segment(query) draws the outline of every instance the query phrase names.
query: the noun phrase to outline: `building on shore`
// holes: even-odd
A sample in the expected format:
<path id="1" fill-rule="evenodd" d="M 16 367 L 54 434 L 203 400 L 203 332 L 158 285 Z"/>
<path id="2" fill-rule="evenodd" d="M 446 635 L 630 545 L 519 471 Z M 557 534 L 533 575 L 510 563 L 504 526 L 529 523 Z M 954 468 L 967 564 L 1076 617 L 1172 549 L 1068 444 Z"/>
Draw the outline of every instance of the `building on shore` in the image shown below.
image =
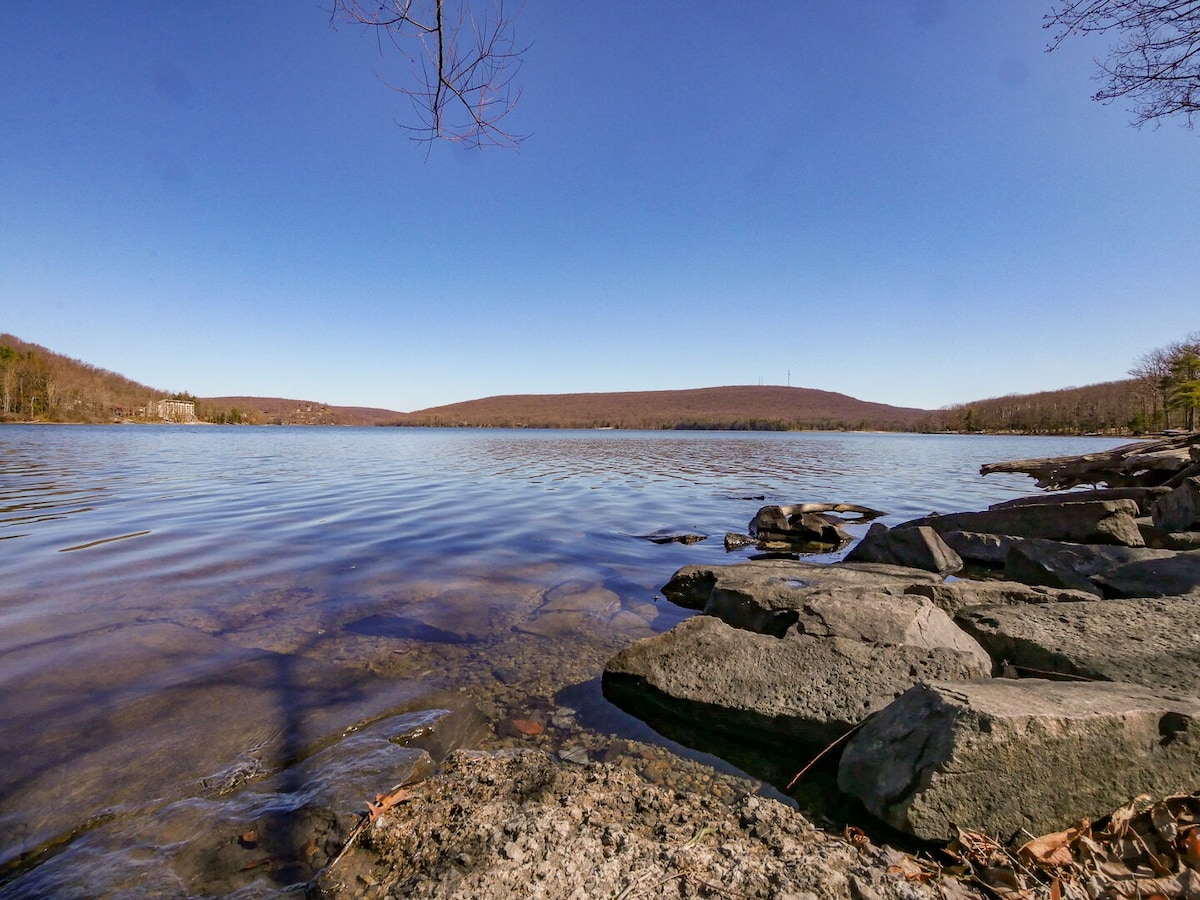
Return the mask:
<path id="1" fill-rule="evenodd" d="M 188 423 L 197 421 L 195 413 L 195 401 L 190 401 L 170 399 L 164 399 L 150 403 L 151 415 L 168 422 Z"/>

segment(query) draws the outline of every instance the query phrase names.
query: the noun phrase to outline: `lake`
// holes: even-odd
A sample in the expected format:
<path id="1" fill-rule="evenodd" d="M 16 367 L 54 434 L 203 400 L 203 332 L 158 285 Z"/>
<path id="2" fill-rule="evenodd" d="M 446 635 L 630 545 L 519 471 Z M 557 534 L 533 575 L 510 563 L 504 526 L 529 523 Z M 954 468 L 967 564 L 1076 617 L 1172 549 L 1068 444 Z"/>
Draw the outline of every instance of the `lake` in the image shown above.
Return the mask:
<path id="1" fill-rule="evenodd" d="M 748 552 L 725 553 L 722 535 L 742 531 L 764 503 L 847 502 L 883 510 L 888 525 L 933 512 L 970 510 L 1035 490 L 1024 476 L 978 476 L 982 462 L 1088 452 L 1121 443 L 1112 439 L 883 434 L 566 431 L 362 428 L 2 426 L 0 435 L 0 894 L 80 896 L 129 889 L 131 874 L 98 889 L 94 873 L 169 864 L 171 839 L 149 840 L 132 825 L 192 797 L 220 804 L 222 779 L 248 761 L 263 769 L 311 754 L 357 725 L 392 715 L 453 708 L 459 739 L 489 747 L 526 740 L 510 723 L 558 714 L 559 727 L 537 737 L 552 750 L 571 741 L 589 746 L 618 737 L 655 740 L 644 726 L 605 703 L 597 683 L 606 659 L 633 640 L 668 629 L 689 613 L 660 598 L 658 590 L 680 565 L 744 560 Z M 653 543 L 647 535 L 683 532 L 711 535 L 699 544 Z"/>

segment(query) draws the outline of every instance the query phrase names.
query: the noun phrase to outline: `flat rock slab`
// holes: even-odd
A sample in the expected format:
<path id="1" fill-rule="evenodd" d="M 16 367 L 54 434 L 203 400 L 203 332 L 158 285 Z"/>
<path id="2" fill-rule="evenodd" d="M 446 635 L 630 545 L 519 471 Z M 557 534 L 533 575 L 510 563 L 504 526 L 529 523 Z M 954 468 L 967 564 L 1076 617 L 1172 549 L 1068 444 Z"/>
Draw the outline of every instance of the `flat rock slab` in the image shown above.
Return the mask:
<path id="1" fill-rule="evenodd" d="M 1155 597 L 1200 594 L 1200 550 L 1172 553 L 1160 550 L 1161 555 L 1156 558 L 1144 558 L 1124 565 L 1094 577 L 1106 596 L 1115 597 Z"/>
<path id="2" fill-rule="evenodd" d="M 692 565 L 681 568 L 662 589 L 664 596 L 678 604 L 720 618 L 737 627 L 765 634 L 781 635 L 797 620 L 797 612 L 815 597 L 833 590 L 878 591 L 901 596 L 911 584 L 941 582 L 937 574 L 904 567 L 869 563 L 820 565 L 788 560 L 759 560 L 725 566 Z"/>
<path id="3" fill-rule="evenodd" d="M 913 688 L 866 724 L 848 743 L 839 766 L 839 786 L 881 819 L 924 840 L 952 840 L 959 827 L 1009 839 L 1023 829 L 1035 836 L 1078 825 L 1082 818 L 1098 818 L 1142 793 L 1160 796 L 1192 791 L 1200 781 L 1200 700 L 1127 684 L 995 679 L 976 682 L 934 683 Z"/>
<path id="4" fill-rule="evenodd" d="M 1174 556 L 1174 551 L 1132 547 L 1093 545 L 1030 538 L 1013 544 L 1004 564 L 1005 579 L 1031 584 L 1089 592 L 1098 596 L 1112 595 L 1104 586 L 1104 577 L 1134 563 L 1162 559 Z M 1164 590 L 1158 595 L 1183 594 L 1188 590 Z M 1139 585 L 1126 588 L 1134 591 L 1141 590 L 1143 586 Z M 1154 596 L 1146 593 L 1131 594 L 1125 596 Z"/>
<path id="5" fill-rule="evenodd" d="M 995 660 L 1005 660 L 1024 674 L 1053 673 L 1098 680 L 1128 682 L 1159 689 L 1200 696 L 1200 605 L 1195 598 L 1096 600 L 1037 606 L 994 606 L 963 609 L 955 620 L 982 644 Z"/>
<path id="6" fill-rule="evenodd" d="M 1094 600 L 1096 596 L 1090 592 L 1031 585 L 1007 581 L 981 581 L 962 580 L 941 584 L 915 584 L 906 589 L 910 593 L 925 597 L 949 615 L 956 616 L 961 609 L 980 606 L 1040 604 Z"/>
<path id="7" fill-rule="evenodd" d="M 762 744 L 784 740 L 822 747 L 872 712 L 881 709 L 918 681 L 974 678 L 990 675 L 991 664 L 980 651 L 874 643 L 838 636 L 819 637 L 790 631 L 783 639 L 734 628 L 712 616 L 697 616 L 683 622 L 667 633 L 638 641 L 611 659 L 603 672 L 605 693 L 619 705 L 656 726 L 666 720 L 668 729 L 679 733 L 679 726 L 721 732 L 736 740 Z"/>
<path id="8" fill-rule="evenodd" d="M 1138 504 L 1139 514 L 1143 516 L 1149 515 L 1155 500 L 1164 495 L 1170 493 L 1170 488 L 1158 486 L 1156 487 L 1127 487 L 1039 494 L 1016 498 L 988 506 L 993 510 L 1028 506 L 1122 499 L 1132 500 Z"/>
<path id="9" fill-rule="evenodd" d="M 896 528 L 927 526 L 939 532 L 973 532 L 1091 544 L 1108 544 L 1139 547 L 1145 544 L 1136 522 L 1139 511 L 1138 504 L 1131 499 L 1111 500 L 1018 507 L 930 516 L 904 523 Z"/>

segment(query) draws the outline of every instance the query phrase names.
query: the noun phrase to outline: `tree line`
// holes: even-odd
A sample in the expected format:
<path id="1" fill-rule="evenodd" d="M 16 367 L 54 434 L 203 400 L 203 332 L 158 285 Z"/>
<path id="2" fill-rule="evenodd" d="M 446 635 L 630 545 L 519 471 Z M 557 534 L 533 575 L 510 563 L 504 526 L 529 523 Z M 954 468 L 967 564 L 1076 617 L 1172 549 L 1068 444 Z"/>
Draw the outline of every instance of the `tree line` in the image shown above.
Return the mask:
<path id="1" fill-rule="evenodd" d="M 1183 339 L 1143 354 L 1129 371 L 1131 379 L 1024 395 L 1015 394 L 949 406 L 929 416 L 919 427 L 924 431 L 1009 432 L 1041 434 L 1142 433 L 1174 429 L 1196 430 L 1196 411 L 1200 404 L 1200 332 L 1194 332 Z"/>

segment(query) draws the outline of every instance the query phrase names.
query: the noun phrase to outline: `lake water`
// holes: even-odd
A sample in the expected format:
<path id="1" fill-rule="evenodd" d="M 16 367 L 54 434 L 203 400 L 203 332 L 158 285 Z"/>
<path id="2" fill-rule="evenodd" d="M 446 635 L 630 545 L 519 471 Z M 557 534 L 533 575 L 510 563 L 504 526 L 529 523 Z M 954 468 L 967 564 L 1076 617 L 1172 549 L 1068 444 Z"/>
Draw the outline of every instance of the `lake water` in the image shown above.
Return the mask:
<path id="1" fill-rule="evenodd" d="M 805 433 L 670 433 L 316 428 L 3 426 L 0 430 L 0 828 L 0 893 L 19 896 L 136 892 L 127 878 L 100 889 L 95 872 L 169 864 L 168 839 L 153 848 L 128 825 L 192 797 L 219 802 L 221 780 L 247 760 L 264 769 L 309 755 L 360 723 L 437 708 L 455 710 L 459 739 L 487 746 L 522 740 L 509 722 L 559 712 L 559 724 L 537 740 L 590 744 L 619 735 L 648 738 L 644 727 L 605 704 L 597 682 L 606 658 L 631 641 L 669 628 L 687 614 L 659 597 L 658 589 L 682 564 L 743 560 L 721 546 L 725 531 L 741 532 L 764 503 L 847 502 L 884 510 L 886 525 L 929 513 L 976 509 L 1035 489 L 1025 476 L 978 476 L 982 462 L 1087 452 L 1120 443 L 1110 439 Z M 690 531 L 712 536 L 696 545 L 652 543 L 647 534 Z"/>

